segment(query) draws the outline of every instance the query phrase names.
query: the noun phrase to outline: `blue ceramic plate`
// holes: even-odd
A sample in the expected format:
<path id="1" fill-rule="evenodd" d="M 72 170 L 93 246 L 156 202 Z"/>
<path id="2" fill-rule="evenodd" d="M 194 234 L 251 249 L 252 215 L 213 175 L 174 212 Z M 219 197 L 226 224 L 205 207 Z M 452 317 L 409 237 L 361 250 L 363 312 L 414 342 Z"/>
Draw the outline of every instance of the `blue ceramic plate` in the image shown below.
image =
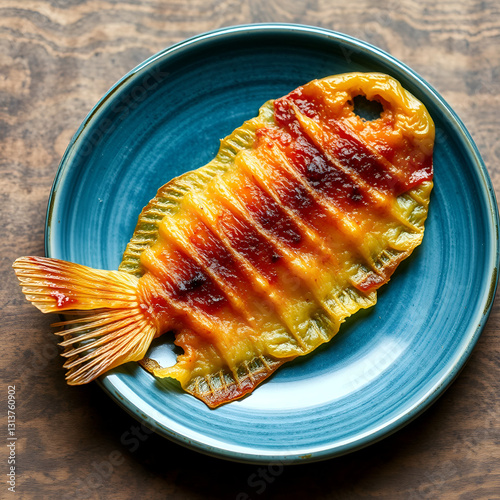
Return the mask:
<path id="1" fill-rule="evenodd" d="M 435 183 L 424 241 L 411 258 L 400 266 L 390 284 L 380 290 L 378 304 L 368 312 L 362 312 L 344 324 L 338 336 L 311 355 L 285 366 L 247 398 L 213 410 L 183 391 L 171 380 L 156 380 L 133 362 L 102 376 L 101 384 L 110 395 L 129 412 L 162 435 L 202 452 L 239 461 L 288 463 L 318 460 L 343 454 L 375 442 L 402 427 L 429 406 L 445 390 L 466 362 L 487 319 L 495 292 L 498 259 L 497 206 L 485 167 L 466 129 L 443 99 L 414 72 L 381 50 L 347 36 L 317 28 L 291 25 L 253 25 L 222 29 L 187 40 L 153 56 L 120 80 L 93 109 L 71 142 L 58 170 L 50 200 L 46 228 L 46 255 L 105 269 L 116 269 L 142 209 L 164 183 L 183 172 L 200 167 L 215 156 L 221 139 L 256 113 L 265 100 L 278 97 L 315 78 L 351 71 L 376 71 L 390 74 L 425 104 L 436 123 Z M 169 342 L 154 346 L 155 356 L 175 361 Z"/>

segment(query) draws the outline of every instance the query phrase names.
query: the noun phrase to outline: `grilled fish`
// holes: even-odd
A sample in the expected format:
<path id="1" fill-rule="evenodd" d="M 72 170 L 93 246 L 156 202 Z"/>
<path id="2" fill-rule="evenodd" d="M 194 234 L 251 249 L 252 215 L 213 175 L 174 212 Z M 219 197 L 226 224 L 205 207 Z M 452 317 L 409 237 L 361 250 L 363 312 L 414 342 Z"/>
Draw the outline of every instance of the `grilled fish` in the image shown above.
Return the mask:
<path id="1" fill-rule="evenodd" d="M 283 97 L 264 104 L 256 117 L 246 122 L 222 141 L 217 156 L 207 165 L 167 182 L 142 212 L 118 270 L 109 272 L 51 258 L 21 257 L 13 265 L 27 299 L 43 312 L 81 311 L 80 315 L 59 323 L 68 384 L 82 384 L 125 362 L 138 361 L 155 376 L 178 379 L 183 389 L 213 408 L 246 395 L 287 361 L 309 353 L 335 336 L 345 318 L 376 303 L 377 289 L 388 281 L 396 268 L 422 241 L 432 187 L 434 124 L 425 107 L 393 78 L 380 73 L 348 73 L 312 81 Z M 176 344 L 183 350 L 173 366 L 164 367 L 146 355 L 153 338 L 173 330 Z M 357 114 L 355 104 L 358 95 L 381 106 L 380 116 L 368 121 Z"/>

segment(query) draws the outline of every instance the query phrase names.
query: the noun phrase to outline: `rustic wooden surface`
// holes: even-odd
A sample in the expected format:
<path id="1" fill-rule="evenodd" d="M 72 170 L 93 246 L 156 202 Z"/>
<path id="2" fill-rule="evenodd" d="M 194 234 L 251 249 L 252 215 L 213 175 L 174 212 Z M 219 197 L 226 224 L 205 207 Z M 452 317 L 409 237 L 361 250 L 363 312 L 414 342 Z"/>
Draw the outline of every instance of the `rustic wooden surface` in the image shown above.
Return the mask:
<path id="1" fill-rule="evenodd" d="M 2 437 L 7 429 L 7 387 L 15 384 L 17 401 L 16 494 L 19 498 L 186 499 L 245 499 L 270 498 L 371 499 L 500 499 L 499 402 L 500 303 L 498 298 L 483 334 L 465 369 L 444 396 L 417 420 L 384 441 L 350 455 L 315 464 L 274 469 L 224 462 L 184 449 L 156 435 L 147 434 L 94 384 L 77 388 L 66 386 L 55 340 L 49 325 L 51 321 L 23 300 L 10 267 L 19 255 L 44 255 L 43 235 L 46 204 L 58 163 L 70 139 L 89 110 L 116 80 L 150 55 L 187 37 L 223 26 L 260 22 L 290 22 L 321 26 L 351 35 L 376 45 L 403 61 L 430 82 L 460 115 L 480 149 L 498 194 L 500 187 L 500 9 L 499 0 L 384 0 L 380 2 L 332 0 L 262 0 L 245 2 L 212 0 L 161 1 L 157 0 L 0 0 L 0 131 L 1 261 Z M 0 498 L 15 497 L 7 489 L 7 447 L 2 443 Z"/>

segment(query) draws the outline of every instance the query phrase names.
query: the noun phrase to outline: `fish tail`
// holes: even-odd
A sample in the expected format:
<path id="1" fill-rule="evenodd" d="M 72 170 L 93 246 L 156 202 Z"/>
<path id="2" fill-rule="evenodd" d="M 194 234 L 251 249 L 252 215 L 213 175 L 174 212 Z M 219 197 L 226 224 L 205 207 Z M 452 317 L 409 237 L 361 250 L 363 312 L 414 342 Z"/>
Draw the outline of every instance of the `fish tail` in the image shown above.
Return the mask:
<path id="1" fill-rule="evenodd" d="M 139 279 L 125 272 L 98 270 L 56 259 L 39 257 L 21 257 L 14 262 L 13 267 L 27 299 L 44 313 L 70 311 L 74 318 L 56 323 L 51 326 L 62 327 L 56 334 L 65 337 L 61 344 L 65 349 L 61 356 L 67 358 L 64 367 L 68 369 L 66 379 L 69 385 L 79 385 L 89 382 L 110 369 L 129 361 L 136 361 L 143 358 L 152 340 L 157 333 L 157 327 L 145 313 L 138 298 L 138 287 Z"/>

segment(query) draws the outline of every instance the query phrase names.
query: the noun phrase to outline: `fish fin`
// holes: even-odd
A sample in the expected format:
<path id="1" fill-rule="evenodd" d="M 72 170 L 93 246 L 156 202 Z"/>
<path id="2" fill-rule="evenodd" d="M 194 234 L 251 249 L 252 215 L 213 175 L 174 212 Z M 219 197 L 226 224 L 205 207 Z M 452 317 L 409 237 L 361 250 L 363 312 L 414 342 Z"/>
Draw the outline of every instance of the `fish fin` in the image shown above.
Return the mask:
<path id="1" fill-rule="evenodd" d="M 210 374 L 204 377 L 195 377 L 184 389 L 205 403 L 211 408 L 215 408 L 223 404 L 239 399 L 252 392 L 258 385 L 269 377 L 284 363 L 295 358 L 278 359 L 265 355 L 257 355 L 252 360 L 240 364 L 234 373 L 232 370 L 224 369 L 215 374 Z"/>
<path id="2" fill-rule="evenodd" d="M 199 399 L 212 409 L 224 404 L 241 398 L 250 393 L 262 382 L 269 377 L 282 365 L 296 357 L 279 359 L 266 355 L 261 354 L 248 361 L 240 363 L 235 370 L 231 370 L 227 367 L 223 367 L 214 373 L 189 377 L 182 368 L 175 366 L 163 369 L 156 360 L 146 357 L 140 361 L 141 366 L 154 375 L 161 378 L 168 377 L 177 379 L 185 391 Z"/>
<path id="3" fill-rule="evenodd" d="M 55 333 L 64 337 L 64 341 L 59 344 L 66 348 L 62 354 L 67 360 L 63 367 L 68 369 L 66 378 L 69 385 L 77 385 L 89 382 L 110 369 L 129 361 L 136 361 L 142 359 L 157 331 L 156 327 L 143 311 L 138 300 L 138 279 L 126 273 L 111 271 L 98 270 L 56 259 L 37 257 L 23 257 L 16 260 L 13 267 L 27 299 L 44 313 L 70 311 L 77 317 L 53 325 L 64 329 Z"/>

